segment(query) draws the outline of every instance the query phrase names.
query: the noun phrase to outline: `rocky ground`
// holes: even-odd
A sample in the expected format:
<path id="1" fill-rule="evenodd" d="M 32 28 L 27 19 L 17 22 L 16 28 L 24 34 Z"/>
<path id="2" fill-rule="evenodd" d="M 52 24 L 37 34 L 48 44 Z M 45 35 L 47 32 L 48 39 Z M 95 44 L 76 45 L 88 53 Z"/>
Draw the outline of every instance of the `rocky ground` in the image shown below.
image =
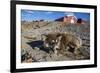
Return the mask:
<path id="1" fill-rule="evenodd" d="M 77 25 L 71 24 L 64 26 L 61 25 L 64 23 L 60 22 L 29 22 L 25 23 L 22 23 L 21 32 L 22 30 L 21 37 L 21 61 L 24 62 L 30 63 L 31 62 L 38 62 L 53 61 L 61 61 L 76 60 L 85 60 L 90 58 L 90 24 L 88 23 L 81 25 Z M 50 33 L 52 32 L 62 32 L 60 33 L 67 32 L 72 32 L 74 33 L 82 39 L 82 47 L 78 50 L 80 51 L 78 55 L 76 55 L 68 51 L 66 51 L 66 54 L 62 54 L 58 56 L 53 54 L 49 54 L 47 49 L 41 48 L 41 46 L 43 43 L 43 41 L 41 41 L 41 35 L 44 34 Z"/>

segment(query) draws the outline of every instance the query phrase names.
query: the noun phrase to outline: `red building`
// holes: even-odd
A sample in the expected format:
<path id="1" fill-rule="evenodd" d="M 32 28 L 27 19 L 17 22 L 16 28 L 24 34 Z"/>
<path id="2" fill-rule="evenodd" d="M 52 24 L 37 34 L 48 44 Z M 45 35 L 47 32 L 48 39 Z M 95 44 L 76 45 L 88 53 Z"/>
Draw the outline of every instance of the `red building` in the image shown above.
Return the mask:
<path id="1" fill-rule="evenodd" d="M 77 18 L 74 16 L 73 16 L 67 15 L 69 16 L 65 16 L 55 20 L 55 21 L 59 21 L 63 22 L 67 24 L 73 24 L 77 23 Z"/>
<path id="2" fill-rule="evenodd" d="M 77 18 L 74 16 L 65 16 L 63 20 L 63 22 L 69 24 L 73 24 L 77 23 Z"/>
<path id="3" fill-rule="evenodd" d="M 85 24 L 86 22 L 86 21 L 81 19 L 80 17 L 77 21 L 77 24 Z"/>
<path id="4" fill-rule="evenodd" d="M 56 21 L 64 22 L 65 26 L 67 24 L 85 24 L 86 22 L 86 21 L 80 18 L 76 18 L 76 17 L 71 15 L 67 15 L 67 16 L 62 17 L 55 20 Z"/>

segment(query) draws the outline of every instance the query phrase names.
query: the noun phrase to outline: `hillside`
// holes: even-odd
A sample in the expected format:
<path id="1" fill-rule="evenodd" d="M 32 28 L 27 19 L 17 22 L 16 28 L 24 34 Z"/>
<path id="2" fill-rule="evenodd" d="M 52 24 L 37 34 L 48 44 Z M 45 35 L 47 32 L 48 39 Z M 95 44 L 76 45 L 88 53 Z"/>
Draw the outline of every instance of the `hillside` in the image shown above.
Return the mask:
<path id="1" fill-rule="evenodd" d="M 52 61 L 63 61 L 67 60 L 65 61 L 72 60 L 82 60 L 89 59 L 90 57 L 90 25 L 91 24 L 87 23 L 83 25 L 77 25 L 71 24 L 64 26 L 61 25 L 64 23 L 60 22 L 29 22 L 27 23 L 28 22 L 20 24 L 22 25 L 21 29 L 22 31 L 21 35 L 22 43 L 21 42 L 22 48 L 21 46 L 22 54 L 22 62 L 37 62 Z M 66 32 L 70 32 L 74 33 L 81 38 L 83 43 L 82 42 L 82 47 L 80 49 L 80 54 L 76 56 L 74 54 L 67 51 L 67 55 L 56 56 L 52 54 L 51 56 L 47 51 L 47 50 L 34 47 L 34 46 L 43 44 L 43 42 L 39 41 L 41 42 L 36 42 L 37 40 L 41 40 L 41 35 L 44 34 L 52 33 L 53 32 L 58 32 L 62 33 Z"/>

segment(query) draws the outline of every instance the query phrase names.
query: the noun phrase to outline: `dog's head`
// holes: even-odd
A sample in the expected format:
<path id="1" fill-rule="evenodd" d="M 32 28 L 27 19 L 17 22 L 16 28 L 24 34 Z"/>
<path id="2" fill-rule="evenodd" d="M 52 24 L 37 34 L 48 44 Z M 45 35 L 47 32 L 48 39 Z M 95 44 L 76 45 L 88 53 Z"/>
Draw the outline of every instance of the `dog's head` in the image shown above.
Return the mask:
<path id="1" fill-rule="evenodd" d="M 50 48 L 55 49 L 53 48 L 59 49 L 61 36 L 60 33 L 52 33 L 48 34 L 42 35 L 42 39 L 44 42 L 44 47 L 46 48 Z"/>

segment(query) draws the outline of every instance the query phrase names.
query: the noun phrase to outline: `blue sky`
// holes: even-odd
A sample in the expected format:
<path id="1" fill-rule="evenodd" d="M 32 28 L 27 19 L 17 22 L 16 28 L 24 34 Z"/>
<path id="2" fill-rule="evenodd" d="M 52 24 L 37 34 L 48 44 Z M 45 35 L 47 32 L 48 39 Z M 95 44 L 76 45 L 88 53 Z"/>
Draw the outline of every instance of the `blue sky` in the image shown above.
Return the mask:
<path id="1" fill-rule="evenodd" d="M 77 18 L 81 18 L 85 20 L 90 20 L 90 13 L 86 13 L 74 12 L 68 12 L 54 11 L 46 11 L 32 10 L 21 10 L 21 21 L 28 21 L 39 20 L 43 19 L 47 21 L 53 21 L 58 18 L 68 15 L 73 15 L 77 17 Z"/>

